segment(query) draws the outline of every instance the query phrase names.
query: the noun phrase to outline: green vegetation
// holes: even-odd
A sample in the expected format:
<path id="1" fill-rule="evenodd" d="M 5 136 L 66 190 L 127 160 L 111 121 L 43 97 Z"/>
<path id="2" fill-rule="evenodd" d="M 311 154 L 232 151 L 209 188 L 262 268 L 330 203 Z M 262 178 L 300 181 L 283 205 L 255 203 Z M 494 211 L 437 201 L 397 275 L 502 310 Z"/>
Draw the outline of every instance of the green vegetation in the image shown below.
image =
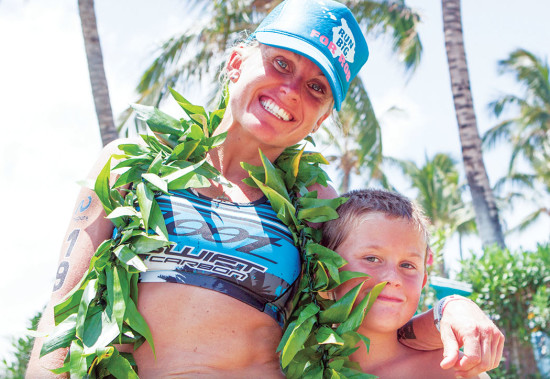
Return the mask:
<path id="1" fill-rule="evenodd" d="M 31 353 L 34 341 L 34 338 L 27 334 L 22 337 L 12 339 L 12 350 L 13 354 L 12 358 L 8 360 L 4 359 L 0 364 L 0 377 L 6 379 L 23 379 L 25 375 L 26 369 Z M 31 330 L 36 330 L 40 319 L 42 315 L 42 311 L 35 314 L 28 322 L 28 328 Z"/>
<path id="2" fill-rule="evenodd" d="M 471 258 L 463 262 L 463 269 L 458 277 L 472 284 L 473 288 L 472 298 L 476 301 L 478 305 L 492 316 L 496 324 L 504 331 L 509 349 L 509 361 L 502 364 L 501 372 L 511 375 L 515 373 L 520 377 L 524 378 L 537 371 L 531 352 L 530 333 L 539 330 L 549 333 L 550 317 L 550 296 L 550 244 L 538 246 L 537 250 L 531 252 L 527 251 L 512 252 L 508 250 L 495 247 L 488 248 L 481 256 Z"/>

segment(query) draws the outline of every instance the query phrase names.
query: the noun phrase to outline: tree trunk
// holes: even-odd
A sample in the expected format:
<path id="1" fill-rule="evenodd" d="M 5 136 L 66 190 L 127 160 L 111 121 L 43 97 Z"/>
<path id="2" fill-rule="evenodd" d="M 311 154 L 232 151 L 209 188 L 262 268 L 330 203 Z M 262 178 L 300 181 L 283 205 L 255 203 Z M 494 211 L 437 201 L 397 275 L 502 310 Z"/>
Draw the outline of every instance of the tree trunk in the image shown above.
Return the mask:
<path id="1" fill-rule="evenodd" d="M 522 341 L 516 333 L 512 332 L 506 335 L 508 348 L 510 349 L 511 363 L 516 368 L 518 376 L 522 378 L 535 377 L 539 373 L 534 356 L 533 347 L 530 342 Z"/>
<path id="2" fill-rule="evenodd" d="M 461 21 L 460 0 L 442 0 L 442 8 L 446 50 L 449 67 L 453 97 L 460 137 L 464 167 L 474 205 L 476 222 L 483 245 L 487 246 L 495 243 L 503 249 L 505 245 L 498 212 L 483 160 L 480 138 L 474 111 L 464 47 Z"/>
<path id="3" fill-rule="evenodd" d="M 114 124 L 107 82 L 103 63 L 103 59 L 97 27 L 93 0 L 79 0 L 78 3 L 82 29 L 87 59 L 92 92 L 103 146 L 119 137 Z"/>

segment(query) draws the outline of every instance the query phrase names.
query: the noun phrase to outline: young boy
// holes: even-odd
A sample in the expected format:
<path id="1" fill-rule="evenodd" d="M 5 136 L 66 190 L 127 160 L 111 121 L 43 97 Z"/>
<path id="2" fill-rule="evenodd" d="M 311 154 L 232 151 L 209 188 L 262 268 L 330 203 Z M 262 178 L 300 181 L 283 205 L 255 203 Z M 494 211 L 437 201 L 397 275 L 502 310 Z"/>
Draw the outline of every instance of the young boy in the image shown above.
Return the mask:
<path id="1" fill-rule="evenodd" d="M 387 284 L 366 316 L 358 331 L 370 339 L 370 347 L 368 355 L 364 344 L 360 344 L 359 349 L 351 356 L 351 360 L 359 363 L 363 371 L 383 378 L 455 378 L 454 370 L 443 370 L 440 366 L 443 350 L 427 351 L 414 350 L 399 343 L 395 337 L 397 330 L 412 318 L 417 308 L 421 292 L 427 280 L 426 265 L 429 248 L 428 221 L 419 207 L 400 194 L 381 190 L 358 190 L 342 195 L 350 199 L 338 208 L 339 218 L 325 223 L 323 227 L 323 244 L 339 253 L 348 263 L 343 269 L 367 273 L 370 277 L 363 287 L 363 294 L 368 292 L 375 284 L 386 280 Z M 339 298 L 364 279 L 356 279 L 347 282 L 334 290 L 335 297 Z M 482 373 L 478 378 L 488 378 L 488 374 Z"/>

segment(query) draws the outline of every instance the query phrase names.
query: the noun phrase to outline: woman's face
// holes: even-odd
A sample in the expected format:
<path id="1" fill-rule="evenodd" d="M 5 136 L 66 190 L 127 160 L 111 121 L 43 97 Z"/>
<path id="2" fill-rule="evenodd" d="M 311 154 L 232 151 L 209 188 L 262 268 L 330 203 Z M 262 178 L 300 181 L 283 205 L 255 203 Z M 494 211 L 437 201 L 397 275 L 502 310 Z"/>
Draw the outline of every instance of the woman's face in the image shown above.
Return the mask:
<path id="1" fill-rule="evenodd" d="M 422 288 L 426 280 L 426 275 L 424 265 L 426 253 L 426 243 L 423 236 L 417 228 L 407 220 L 403 218 L 387 217 L 384 213 L 374 212 L 366 215 L 349 233 L 348 237 L 335 250 L 349 263 L 343 268 L 346 270 L 362 272 L 371 276 L 366 282 L 356 302 L 360 301 L 375 284 L 386 281 L 388 282 L 367 314 L 361 328 L 371 331 L 387 332 L 394 331 L 406 323 L 414 314 L 418 304 Z M 340 298 L 364 279 L 357 279 L 346 282 L 335 290 L 336 297 Z"/>
<path id="2" fill-rule="evenodd" d="M 260 144 L 280 148 L 290 146 L 300 141 L 310 133 L 316 130 L 330 114 L 333 106 L 333 98 L 329 83 L 320 69 L 308 59 L 289 51 L 261 44 L 257 47 L 238 47 L 228 62 L 228 74 L 233 83 L 230 89 L 230 106 L 234 121 L 246 132 L 258 140 Z"/>

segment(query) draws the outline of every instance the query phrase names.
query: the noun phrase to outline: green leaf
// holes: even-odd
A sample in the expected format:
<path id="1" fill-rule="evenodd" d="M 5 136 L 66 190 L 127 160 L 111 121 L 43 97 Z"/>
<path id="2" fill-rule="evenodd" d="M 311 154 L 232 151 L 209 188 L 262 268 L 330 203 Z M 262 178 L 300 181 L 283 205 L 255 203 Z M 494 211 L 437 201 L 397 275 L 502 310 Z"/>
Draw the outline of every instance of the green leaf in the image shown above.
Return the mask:
<path id="1" fill-rule="evenodd" d="M 153 152 L 158 153 L 163 152 L 167 155 L 169 156 L 172 152 L 172 151 L 171 147 L 166 145 L 163 143 L 155 136 L 147 135 L 143 134 L 139 136 L 147 143 L 147 144 L 152 151 Z"/>
<path id="2" fill-rule="evenodd" d="M 200 106 L 194 105 L 192 104 L 180 94 L 171 88 L 169 88 L 170 91 L 172 95 L 178 104 L 179 104 L 189 117 L 193 116 L 191 115 L 199 114 L 204 116 L 207 117 L 207 114 L 204 108 Z"/>
<path id="3" fill-rule="evenodd" d="M 281 175 L 260 149 L 259 151 L 260 156 L 265 172 L 265 180 L 264 184 L 272 190 L 275 191 L 290 203 L 290 198 L 283 179 Z"/>
<path id="4" fill-rule="evenodd" d="M 144 227 L 146 231 L 149 229 L 149 221 L 153 204 L 154 199 L 154 195 L 152 191 L 141 181 L 136 187 L 136 192 L 141 214 L 143 217 Z"/>
<path id="5" fill-rule="evenodd" d="M 118 148 L 124 152 L 129 155 L 138 156 L 140 156 L 148 153 L 149 151 L 146 147 L 136 144 L 120 144 L 119 143 Z"/>
<path id="6" fill-rule="evenodd" d="M 110 213 L 114 208 L 111 202 L 110 193 L 110 189 L 109 184 L 110 174 L 111 158 L 109 158 L 107 162 L 97 177 L 94 188 L 95 192 L 102 204 L 106 212 L 106 213 Z"/>
<path id="7" fill-rule="evenodd" d="M 319 318 L 320 322 L 325 324 L 334 323 L 342 323 L 347 319 L 351 312 L 354 303 L 364 283 L 360 283 L 352 289 L 346 293 L 343 297 L 336 302 L 327 309 L 320 312 Z"/>
<path id="8" fill-rule="evenodd" d="M 316 321 L 315 315 L 319 312 L 319 307 L 312 303 L 309 303 L 300 313 L 299 317 L 293 325 L 292 329 L 288 328 L 285 332 L 285 334 L 278 347 L 277 351 L 282 351 L 281 358 L 281 363 L 283 368 L 287 366 L 296 354 L 302 347 L 304 343 L 307 339 L 312 328 Z"/>
<path id="9" fill-rule="evenodd" d="M 147 268 L 141 259 L 132 251 L 128 245 L 119 245 L 113 252 L 118 259 L 128 265 L 134 267 L 141 272 L 146 272 Z"/>
<path id="10" fill-rule="evenodd" d="M 107 215 L 106 218 L 111 219 L 113 219 L 123 217 L 138 217 L 142 216 L 140 214 L 135 208 L 127 206 L 123 206 L 125 207 L 119 207 L 115 208 L 112 212 Z"/>
<path id="11" fill-rule="evenodd" d="M 138 375 L 133 369 L 129 361 L 121 355 L 115 350 L 114 354 L 111 357 L 108 362 L 107 368 L 110 373 L 114 376 L 119 379 L 139 379 Z"/>
<path id="12" fill-rule="evenodd" d="M 132 104 L 131 107 L 135 110 L 138 119 L 145 121 L 152 131 L 157 133 L 181 135 L 183 131 L 182 127 L 179 121 L 154 107 L 137 104 Z"/>
<path id="13" fill-rule="evenodd" d="M 144 179 L 153 185 L 161 191 L 166 194 L 168 194 L 168 187 L 166 181 L 162 179 L 157 175 L 152 173 L 145 173 L 142 175 L 143 179 Z"/>
<path id="14" fill-rule="evenodd" d="M 86 315 L 90 304 L 95 297 L 97 293 L 96 283 L 98 279 L 90 280 L 90 281 L 84 289 L 78 310 L 78 314 L 76 322 L 76 334 L 78 337 L 82 337 L 84 330 L 84 324 L 86 319 Z"/>
<path id="15" fill-rule="evenodd" d="M 149 235 L 143 235 L 143 234 L 136 237 L 132 240 L 131 245 L 135 254 L 142 254 L 157 250 L 163 247 L 171 245 L 167 240 L 161 237 Z"/>
<path id="16" fill-rule="evenodd" d="M 377 284 L 376 284 L 354 309 L 349 317 L 338 326 L 337 331 L 340 335 L 349 331 L 356 330 L 360 326 L 364 319 L 365 315 L 372 306 L 380 293 L 384 288 L 387 282 L 382 282 Z"/>
<path id="17" fill-rule="evenodd" d="M 102 332 L 102 327 L 101 312 L 96 306 L 97 311 L 90 315 L 87 315 L 83 328 L 81 339 L 84 346 L 84 350 L 86 350 L 86 346 L 91 346 L 95 343 Z"/>
<path id="18" fill-rule="evenodd" d="M 339 335 L 334 332 L 334 330 L 325 326 L 321 326 L 317 332 L 316 334 L 316 338 L 319 343 L 320 344 L 324 344 L 343 345 L 344 341 Z"/>
<path id="19" fill-rule="evenodd" d="M 168 241 L 168 233 L 166 227 L 165 221 L 161 210 L 156 200 L 154 200 L 152 205 L 150 218 L 149 222 L 152 229 L 160 236 L 164 237 L 165 240 Z"/>
<path id="20" fill-rule="evenodd" d="M 133 301 L 128 301 L 126 305 L 127 305 L 127 309 L 125 315 L 125 322 L 133 329 L 145 338 L 149 344 L 156 359 L 156 354 L 151 332 L 146 322 L 143 317 L 138 311 Z"/>
<path id="21" fill-rule="evenodd" d="M 303 379 L 323 379 L 323 367 L 321 363 L 322 362 L 311 362 L 311 363 L 306 369 L 303 375 L 302 376 Z"/>
<path id="22" fill-rule="evenodd" d="M 178 170 L 163 177 L 161 178 L 168 183 L 169 188 L 171 188 L 170 186 L 173 182 L 190 173 L 191 173 L 200 167 L 205 163 L 206 159 L 204 159 L 194 164 L 192 164 L 184 168 Z"/>
<path id="23" fill-rule="evenodd" d="M 276 191 L 265 185 L 255 178 L 253 176 L 252 178 L 256 184 L 262 191 L 271 203 L 272 207 L 277 213 L 277 217 L 287 225 L 297 224 L 297 222 L 294 215 L 296 211 L 293 205 L 286 198 L 281 195 Z"/>
<path id="24" fill-rule="evenodd" d="M 322 262 L 318 261 L 316 263 L 317 266 L 315 271 L 314 284 L 313 289 L 316 291 L 323 291 L 327 288 L 329 281 L 325 268 Z"/>
<path id="25" fill-rule="evenodd" d="M 44 341 L 41 349 L 40 356 L 41 357 L 47 354 L 60 348 L 64 348 L 70 346 L 71 342 L 74 338 L 76 334 L 76 312 L 64 319 L 59 325 L 54 328 L 51 334 L 47 336 Z"/>
<path id="26" fill-rule="evenodd" d="M 222 119 L 225 113 L 225 109 L 218 109 L 210 114 L 210 133 L 211 133 L 215 130 L 216 130 Z"/>
<path id="27" fill-rule="evenodd" d="M 181 143 L 175 147 L 170 157 L 170 160 L 187 160 L 192 153 L 194 152 L 201 142 L 200 140 L 192 140 Z"/>
<path id="28" fill-rule="evenodd" d="M 125 295 L 127 296 L 129 293 L 129 287 L 127 281 L 127 273 L 122 269 L 116 266 L 113 272 L 113 286 L 110 290 L 113 294 L 113 315 L 114 319 L 119 331 L 122 331 L 123 327 L 124 313 L 125 315 L 126 307 Z"/>
<path id="29" fill-rule="evenodd" d="M 113 188 L 117 188 L 121 187 L 130 183 L 141 182 L 141 175 L 146 172 L 146 166 L 135 166 L 126 171 L 120 175 L 113 186 Z"/>
<path id="30" fill-rule="evenodd" d="M 314 254 L 318 257 L 318 259 L 325 263 L 329 263 L 339 268 L 343 267 L 347 262 L 343 257 L 336 252 L 321 245 L 316 243 L 311 243 L 307 245 L 307 249 L 306 253 L 309 255 Z"/>
<path id="31" fill-rule="evenodd" d="M 204 135 L 207 139 L 209 136 L 208 123 L 207 118 L 205 115 L 199 114 L 192 114 L 194 115 L 190 115 L 191 120 L 193 120 L 197 125 L 201 127 Z"/>
<path id="32" fill-rule="evenodd" d="M 296 154 L 293 155 L 291 160 L 290 163 L 290 169 L 286 171 L 285 178 L 285 183 L 287 187 L 288 188 L 292 188 L 296 182 L 296 179 L 298 175 L 299 169 L 299 164 L 303 153 L 305 149 L 305 144 L 302 149 Z"/>
<path id="33" fill-rule="evenodd" d="M 150 165 L 147 171 L 147 173 L 154 174 L 158 174 L 162 165 L 164 159 L 164 155 L 162 151 L 160 151 L 153 160 Z"/>
<path id="34" fill-rule="evenodd" d="M 77 339 L 74 339 L 70 347 L 70 377 L 77 379 L 85 378 L 87 373 L 87 365 L 86 358 L 83 352 L 83 347 L 81 341 Z"/>
<path id="35" fill-rule="evenodd" d="M 138 166 L 150 166 L 152 161 L 151 157 L 147 155 L 143 156 L 141 156 L 137 158 L 128 158 L 120 161 L 113 167 L 111 171 L 117 171 L 121 169 L 122 168 L 126 168 L 130 167 L 130 168 Z"/>

